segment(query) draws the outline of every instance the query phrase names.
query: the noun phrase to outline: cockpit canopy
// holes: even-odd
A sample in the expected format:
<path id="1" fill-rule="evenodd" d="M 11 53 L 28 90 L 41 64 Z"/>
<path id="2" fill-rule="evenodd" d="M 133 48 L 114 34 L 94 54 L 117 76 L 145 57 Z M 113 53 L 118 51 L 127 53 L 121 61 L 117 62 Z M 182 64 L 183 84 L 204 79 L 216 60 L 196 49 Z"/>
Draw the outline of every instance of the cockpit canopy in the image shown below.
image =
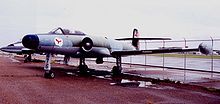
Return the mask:
<path id="1" fill-rule="evenodd" d="M 86 35 L 86 34 L 80 31 L 75 31 L 77 30 L 72 31 L 68 29 L 64 29 L 60 27 L 59 27 L 57 28 L 56 28 L 49 32 L 50 34 L 54 34 L 67 35 Z"/>

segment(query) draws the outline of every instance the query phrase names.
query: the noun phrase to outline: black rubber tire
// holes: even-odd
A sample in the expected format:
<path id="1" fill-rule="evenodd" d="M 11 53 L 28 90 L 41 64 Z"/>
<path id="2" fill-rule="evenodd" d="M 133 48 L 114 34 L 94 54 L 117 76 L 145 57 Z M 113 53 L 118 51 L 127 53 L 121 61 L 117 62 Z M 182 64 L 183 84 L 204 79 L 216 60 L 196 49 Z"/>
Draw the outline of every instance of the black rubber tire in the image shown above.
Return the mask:
<path id="1" fill-rule="evenodd" d="M 113 77 L 114 76 L 116 76 L 121 75 L 122 71 L 122 67 L 114 66 L 112 70 Z"/>
<path id="2" fill-rule="evenodd" d="M 86 74 L 88 70 L 88 66 L 86 65 L 79 65 L 78 67 L 81 74 Z"/>
<path id="3" fill-rule="evenodd" d="M 55 78 L 55 74 L 51 71 L 47 72 L 44 73 L 44 78 L 51 79 Z"/>

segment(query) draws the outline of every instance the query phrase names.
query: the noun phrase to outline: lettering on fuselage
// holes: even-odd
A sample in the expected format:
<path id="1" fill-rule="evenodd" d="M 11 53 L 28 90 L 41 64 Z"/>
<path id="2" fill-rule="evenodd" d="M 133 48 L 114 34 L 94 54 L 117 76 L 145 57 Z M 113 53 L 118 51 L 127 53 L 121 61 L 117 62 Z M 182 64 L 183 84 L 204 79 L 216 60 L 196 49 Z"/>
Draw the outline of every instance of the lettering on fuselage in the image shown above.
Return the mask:
<path id="1" fill-rule="evenodd" d="M 55 46 L 56 45 L 61 47 L 63 44 L 63 39 L 56 37 L 54 39 Z"/>

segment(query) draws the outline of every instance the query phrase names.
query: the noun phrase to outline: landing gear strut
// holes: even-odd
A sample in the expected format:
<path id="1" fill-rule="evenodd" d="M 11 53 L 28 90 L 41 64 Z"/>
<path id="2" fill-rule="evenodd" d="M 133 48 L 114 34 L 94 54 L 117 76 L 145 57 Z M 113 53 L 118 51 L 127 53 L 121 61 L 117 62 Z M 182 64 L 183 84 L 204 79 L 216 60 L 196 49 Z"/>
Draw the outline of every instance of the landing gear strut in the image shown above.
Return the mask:
<path id="1" fill-rule="evenodd" d="M 118 55 L 116 57 L 116 66 L 114 66 L 112 70 L 113 76 L 117 76 L 121 74 L 122 69 L 121 62 L 121 57 L 122 56 Z"/>
<path id="2" fill-rule="evenodd" d="M 51 70 L 51 57 L 52 57 L 51 53 L 47 53 L 46 56 L 45 64 L 44 68 L 45 72 L 44 77 L 46 78 L 53 79 L 55 76 L 53 72 Z"/>
<path id="3" fill-rule="evenodd" d="M 81 74 L 83 74 L 87 73 L 88 67 L 85 63 L 85 58 L 80 58 L 80 62 L 78 67 L 80 71 Z"/>
<path id="4" fill-rule="evenodd" d="M 64 64 L 67 65 L 68 65 L 69 59 L 70 61 L 70 56 L 66 56 L 65 54 L 64 59 Z"/>

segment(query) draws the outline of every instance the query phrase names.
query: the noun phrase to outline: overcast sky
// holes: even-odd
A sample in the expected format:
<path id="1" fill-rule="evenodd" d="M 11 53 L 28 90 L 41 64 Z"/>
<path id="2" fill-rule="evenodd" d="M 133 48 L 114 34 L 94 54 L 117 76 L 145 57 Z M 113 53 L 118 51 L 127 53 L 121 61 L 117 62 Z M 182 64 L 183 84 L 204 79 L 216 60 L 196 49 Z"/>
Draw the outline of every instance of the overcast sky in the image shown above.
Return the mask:
<path id="1" fill-rule="evenodd" d="M 138 28 L 142 37 L 170 37 L 174 39 L 181 39 L 184 37 L 188 39 L 207 39 L 211 36 L 215 38 L 220 38 L 220 1 L 216 0 L 6 0 L 2 0 L 0 6 L 0 40 L 1 38 L 0 46 L 6 45 L 22 38 L 25 34 L 32 33 L 45 33 L 57 27 L 62 27 L 80 30 L 88 34 L 97 35 L 105 35 L 111 37 L 131 37 L 133 27 L 134 28 Z"/>

